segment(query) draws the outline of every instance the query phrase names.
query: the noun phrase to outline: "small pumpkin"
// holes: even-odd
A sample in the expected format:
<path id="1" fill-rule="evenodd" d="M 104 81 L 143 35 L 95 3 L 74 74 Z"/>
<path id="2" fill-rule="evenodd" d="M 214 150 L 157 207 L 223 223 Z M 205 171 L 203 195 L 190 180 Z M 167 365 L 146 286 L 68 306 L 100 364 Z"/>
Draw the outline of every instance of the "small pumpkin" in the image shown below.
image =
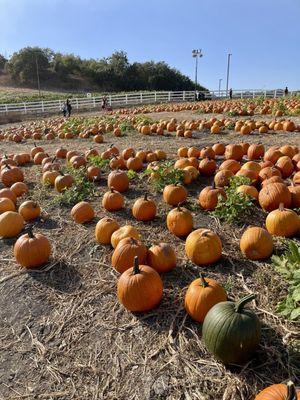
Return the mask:
<path id="1" fill-rule="evenodd" d="M 259 344 L 261 336 L 261 325 L 259 320 L 255 313 L 248 309 L 244 308 L 247 303 L 256 297 L 251 294 L 236 302 L 228 301 L 220 302 L 213 306 L 207 314 L 204 320 L 202 332 L 202 337 L 206 347 L 214 356 L 225 364 L 234 364 L 241 365 L 248 361 L 252 356 Z"/>
<path id="2" fill-rule="evenodd" d="M 215 263 L 221 258 L 222 254 L 222 244 L 220 239 L 218 235 L 210 230 L 201 228 L 190 233 L 186 240 L 185 247 L 185 251 L 188 258 L 193 262 L 198 265 L 202 265 Z"/>
<path id="3" fill-rule="evenodd" d="M 257 189 L 253 186 L 249 185 L 242 185 L 238 187 L 236 191 L 238 193 L 240 193 L 248 196 L 255 200 L 259 199 L 258 198 L 258 193 Z"/>
<path id="4" fill-rule="evenodd" d="M 199 169 L 201 175 L 206 176 L 212 176 L 215 172 L 217 168 L 217 166 L 216 162 L 212 159 L 208 158 L 205 158 L 200 161 L 198 169 Z"/>
<path id="5" fill-rule="evenodd" d="M 166 243 L 159 243 L 158 245 L 154 245 L 149 248 L 148 253 L 147 259 L 148 265 L 155 269 L 159 273 L 164 273 L 170 271 L 176 267 L 176 254 L 172 246 Z"/>
<path id="6" fill-rule="evenodd" d="M 200 278 L 195 279 L 189 286 L 185 296 L 185 308 L 188 314 L 196 321 L 203 323 L 205 317 L 210 309 L 216 304 L 223 301 L 226 301 L 227 297 L 225 290 L 213 279 L 208 278 L 204 277 L 204 275 L 200 273 Z"/>
<path id="7" fill-rule="evenodd" d="M 123 273 L 120 277 L 117 284 L 117 293 L 120 303 L 128 310 L 132 312 L 143 312 L 148 311 L 156 307 L 161 301 L 163 293 L 163 283 L 158 273 L 152 268 L 146 265 L 139 265 L 137 256 L 134 260 L 134 266 Z"/>
<path id="8" fill-rule="evenodd" d="M 25 221 L 30 221 L 35 219 L 39 217 L 41 213 L 41 209 L 38 203 L 34 201 L 30 200 L 23 202 L 19 207 L 19 211 L 18 209 L 19 214 L 23 217 Z"/>
<path id="9" fill-rule="evenodd" d="M 104 208 L 108 211 L 112 212 L 113 211 L 117 211 L 123 208 L 124 206 L 124 196 L 113 188 L 112 186 L 110 190 L 103 195 L 102 204 L 103 208 Z"/>
<path id="10" fill-rule="evenodd" d="M 289 208 L 291 204 L 291 194 L 286 185 L 282 183 L 273 183 L 264 187 L 260 190 L 258 199 L 261 207 L 266 211 L 270 212 L 279 207 L 280 203 L 283 203 L 286 208 Z"/>
<path id="11" fill-rule="evenodd" d="M 21 196 L 29 191 L 28 186 L 23 182 L 15 182 L 10 188 L 11 191 L 14 192 L 17 197 L 21 197 Z"/>
<path id="12" fill-rule="evenodd" d="M 18 263 L 23 267 L 30 269 L 38 268 L 44 264 L 48 261 L 51 254 L 51 246 L 49 241 L 45 235 L 39 234 L 33 234 L 32 230 L 28 228 L 28 233 L 23 234 L 16 242 L 14 246 L 14 255 Z"/>
<path id="13" fill-rule="evenodd" d="M 111 244 L 113 248 L 117 248 L 116 247 L 121 240 L 128 237 L 131 237 L 138 240 L 140 239 L 140 235 L 137 229 L 134 227 L 130 225 L 124 225 L 112 233 L 111 238 Z"/>
<path id="14" fill-rule="evenodd" d="M 249 227 L 243 234 L 240 240 L 240 248 L 245 257 L 251 260 L 260 260 L 268 258 L 272 254 L 273 250 L 273 239 L 269 232 L 263 228 L 257 227 Z"/>
<path id="15" fill-rule="evenodd" d="M 255 400 L 300 400 L 300 390 L 296 390 L 295 385 L 290 380 L 286 385 L 284 384 L 274 384 L 266 388 L 259 393 L 255 398 Z"/>
<path id="16" fill-rule="evenodd" d="M 184 186 L 183 186 L 179 184 L 172 184 L 165 186 L 165 187 L 163 191 L 163 198 L 166 203 L 173 206 L 177 206 L 177 205 L 185 202 L 187 198 L 188 193 Z"/>
<path id="17" fill-rule="evenodd" d="M 19 182 L 23 182 L 24 180 L 24 175 L 21 169 L 18 167 L 6 165 L 6 166 L 1 169 L 0 178 L 0 179 L 4 186 L 9 187 L 11 187 L 14 183 Z"/>
<path id="18" fill-rule="evenodd" d="M 132 267 L 133 263 L 135 257 L 138 257 L 139 264 L 143 264 L 146 260 L 147 254 L 147 247 L 138 240 L 132 237 L 128 237 L 121 240 L 116 247 L 112 255 L 111 263 L 114 268 L 120 273 L 122 273 L 128 269 Z"/>
<path id="19" fill-rule="evenodd" d="M 73 219 L 76 223 L 82 224 L 90 221 L 94 218 L 95 214 L 93 207 L 87 202 L 83 201 L 78 203 L 73 207 L 71 211 L 71 215 Z"/>
<path id="20" fill-rule="evenodd" d="M 285 209 L 283 204 L 281 203 L 278 209 L 272 211 L 267 215 L 266 222 L 266 227 L 269 233 L 276 236 L 289 237 L 295 236 L 300 230 L 300 219 L 296 212 L 289 209 Z"/>
<path id="21" fill-rule="evenodd" d="M 153 200 L 148 199 L 147 194 L 147 193 L 141 198 L 137 199 L 133 205 L 132 209 L 132 213 L 135 218 L 139 221 L 150 221 L 154 219 L 155 218 L 157 209 L 156 204 Z"/>
<path id="22" fill-rule="evenodd" d="M 24 221 L 23 217 L 19 213 L 12 211 L 6 211 L 0 215 L 0 237 L 7 238 L 11 238 L 17 236 L 22 230 L 24 226 Z"/>
<path id="23" fill-rule="evenodd" d="M 114 232 L 120 228 L 120 227 L 117 221 L 113 219 L 108 217 L 103 217 L 105 218 L 100 219 L 97 224 L 95 228 L 95 237 L 97 242 L 101 244 L 105 244 L 106 245 L 111 243 L 111 237 Z"/>
<path id="24" fill-rule="evenodd" d="M 212 184 L 214 185 L 205 187 L 200 193 L 198 199 L 200 204 L 202 208 L 209 211 L 213 211 L 216 207 L 218 203 L 219 199 L 220 196 L 224 198 L 225 200 L 226 196 L 225 191 L 221 188 L 216 188 L 215 183 Z"/>
<path id="25" fill-rule="evenodd" d="M 111 172 L 108 176 L 107 182 L 109 188 L 113 188 L 117 191 L 121 193 L 127 191 L 129 187 L 129 179 L 125 171 L 123 171 L 116 170 Z"/>
<path id="26" fill-rule="evenodd" d="M 214 183 L 216 187 L 224 187 L 229 185 L 231 177 L 235 176 L 234 175 L 234 173 L 230 170 L 221 170 L 217 172 L 214 178 Z"/>
<path id="27" fill-rule="evenodd" d="M 67 174 L 64 174 L 60 173 L 60 175 L 55 178 L 54 184 L 56 191 L 60 193 L 69 188 L 73 185 L 74 181 L 74 179 L 71 175 Z"/>
<path id="28" fill-rule="evenodd" d="M 16 208 L 14 203 L 11 199 L 7 198 L 0 198 L 0 214 L 1 214 L 7 211 L 15 211 Z"/>
<path id="29" fill-rule="evenodd" d="M 14 192 L 7 188 L 4 188 L 0 190 L 0 199 L 3 198 L 8 198 L 12 201 L 15 205 L 17 201 L 17 197 Z"/>
<path id="30" fill-rule="evenodd" d="M 186 209 L 181 207 L 178 204 L 177 208 L 175 208 L 168 213 L 166 223 L 167 221 L 167 227 L 170 232 L 179 237 L 183 237 L 186 236 L 192 231 L 193 227 L 193 219 L 192 215 L 190 211 Z"/>

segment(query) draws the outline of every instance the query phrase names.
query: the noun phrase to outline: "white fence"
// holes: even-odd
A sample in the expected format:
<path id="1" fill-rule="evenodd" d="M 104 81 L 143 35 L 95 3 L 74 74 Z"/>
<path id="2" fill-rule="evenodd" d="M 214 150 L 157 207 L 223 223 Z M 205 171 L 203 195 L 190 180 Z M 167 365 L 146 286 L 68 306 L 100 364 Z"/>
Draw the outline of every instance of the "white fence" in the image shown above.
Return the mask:
<path id="1" fill-rule="evenodd" d="M 111 95 L 107 96 L 109 106 L 113 108 L 148 104 L 176 102 L 192 101 L 195 100 L 195 91 L 170 91 L 168 92 L 139 92 Z M 13 113 L 24 114 L 34 114 L 59 113 L 62 109 L 65 100 L 58 100 L 46 101 L 42 101 L 5 104 L 0 104 L 0 115 Z M 284 91 L 280 89 L 275 90 L 233 90 L 233 99 L 253 98 L 257 97 L 272 98 L 280 97 L 284 95 Z M 74 110 L 78 110 L 101 109 L 102 97 L 83 97 L 81 98 L 71 98 L 71 103 Z M 200 92 L 200 99 L 223 99 L 228 97 L 225 90 L 219 91 Z M 294 91 L 289 94 L 300 94 L 300 91 Z"/>

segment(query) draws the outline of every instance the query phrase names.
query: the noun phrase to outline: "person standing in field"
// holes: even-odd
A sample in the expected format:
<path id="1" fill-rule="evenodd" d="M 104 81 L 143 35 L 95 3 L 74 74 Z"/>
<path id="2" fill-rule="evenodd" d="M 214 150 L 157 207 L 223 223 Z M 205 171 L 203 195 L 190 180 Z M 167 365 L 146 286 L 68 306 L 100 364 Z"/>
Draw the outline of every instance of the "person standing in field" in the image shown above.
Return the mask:
<path id="1" fill-rule="evenodd" d="M 232 99 L 233 92 L 231 87 L 230 89 L 229 92 L 229 98 Z"/>
<path id="2" fill-rule="evenodd" d="M 101 106 L 102 110 L 105 110 L 107 107 L 107 97 L 105 96 L 103 96 Z"/>
<path id="3" fill-rule="evenodd" d="M 289 92 L 288 89 L 287 85 L 284 91 L 284 95 L 287 96 L 288 96 Z"/>
<path id="4" fill-rule="evenodd" d="M 67 116 L 70 117 L 71 115 L 72 110 L 72 106 L 69 99 L 67 99 L 66 102 Z"/>

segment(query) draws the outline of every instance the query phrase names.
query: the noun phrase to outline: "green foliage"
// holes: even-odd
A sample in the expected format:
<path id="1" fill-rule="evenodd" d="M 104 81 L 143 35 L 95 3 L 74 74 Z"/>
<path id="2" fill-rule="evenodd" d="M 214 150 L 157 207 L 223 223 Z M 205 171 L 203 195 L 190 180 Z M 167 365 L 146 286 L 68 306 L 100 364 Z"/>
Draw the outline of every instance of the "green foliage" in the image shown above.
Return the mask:
<path id="1" fill-rule="evenodd" d="M 230 179 L 230 185 L 224 188 L 226 195 L 226 200 L 221 196 L 219 196 L 218 204 L 216 208 L 211 214 L 215 216 L 221 220 L 230 223 L 235 222 L 239 222 L 243 218 L 250 214 L 251 210 L 253 207 L 253 199 L 247 195 L 237 192 L 237 188 L 242 185 L 246 185 L 251 183 L 249 178 L 241 176 L 235 176 Z"/>
<path id="2" fill-rule="evenodd" d="M 273 255 L 271 259 L 275 270 L 277 272 L 284 278 L 288 285 L 288 291 L 287 295 L 278 305 L 276 311 L 281 315 L 287 317 L 292 320 L 300 320 L 300 246 L 296 241 L 289 240 L 287 249 L 281 256 Z"/>
<path id="3" fill-rule="evenodd" d="M 64 168 L 64 172 L 72 175 L 75 181 L 73 185 L 69 188 L 65 190 L 61 193 L 55 198 L 54 202 L 62 206 L 73 206 L 79 202 L 91 200 L 95 197 L 99 195 L 99 193 L 96 188 L 93 182 L 89 181 L 86 176 L 86 168 L 75 169 L 70 166 Z"/>
<path id="4" fill-rule="evenodd" d="M 132 170 L 128 170 L 127 173 L 127 177 L 128 175 L 129 180 L 133 180 L 139 177 L 139 175 L 136 171 Z"/>
<path id="5" fill-rule="evenodd" d="M 130 122 L 128 121 L 124 121 L 119 124 L 119 128 L 120 128 L 122 132 L 125 132 L 134 130 L 134 128 Z"/>
<path id="6" fill-rule="evenodd" d="M 44 49 L 37 47 L 27 47 L 22 49 L 18 52 L 15 52 L 8 62 L 7 65 L 13 79 L 21 83 L 31 83 L 35 82 L 37 74 L 37 63 L 40 76 L 40 78 L 47 77 L 47 73 L 50 66 L 50 62 L 54 54 L 52 50 L 48 49 Z"/>
<path id="7" fill-rule="evenodd" d="M 124 51 L 116 51 L 111 56 L 100 59 L 83 59 L 73 54 L 68 54 L 56 53 L 49 49 L 45 49 L 37 47 L 26 47 L 14 53 L 7 64 L 12 77 L 16 82 L 23 83 L 31 83 L 35 82 L 36 74 L 36 65 L 35 56 L 37 56 L 40 74 L 42 79 L 41 84 L 43 88 L 43 78 L 53 78 L 56 87 L 73 87 L 78 84 L 76 77 L 86 81 L 87 85 L 96 85 L 99 90 L 107 92 L 142 90 L 194 90 L 194 84 L 192 80 L 164 62 L 154 62 L 134 63 L 130 64 L 127 55 Z M 198 84 L 198 90 L 207 90 L 202 87 Z"/>
<path id="8" fill-rule="evenodd" d="M 183 183 L 185 174 L 183 170 L 179 169 L 175 169 L 172 161 L 162 161 L 157 164 L 158 168 L 157 169 L 149 168 L 146 169 L 143 174 L 146 175 L 150 175 L 154 172 L 154 177 L 150 181 L 156 190 L 160 192 L 163 191 L 164 187 L 167 185 L 179 183 Z"/>
<path id="9" fill-rule="evenodd" d="M 104 159 L 100 157 L 102 156 L 92 156 L 90 157 L 89 158 L 89 164 L 95 166 L 97 166 L 104 170 L 106 170 L 108 169 L 110 160 L 108 159 Z"/>

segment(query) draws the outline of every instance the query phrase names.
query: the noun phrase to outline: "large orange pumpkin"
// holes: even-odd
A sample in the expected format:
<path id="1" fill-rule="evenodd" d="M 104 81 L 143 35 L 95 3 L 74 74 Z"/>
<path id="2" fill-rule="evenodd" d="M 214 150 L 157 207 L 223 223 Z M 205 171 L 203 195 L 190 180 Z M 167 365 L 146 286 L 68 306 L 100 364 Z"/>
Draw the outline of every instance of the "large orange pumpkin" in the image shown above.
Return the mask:
<path id="1" fill-rule="evenodd" d="M 186 240 L 185 249 L 187 257 L 193 262 L 198 265 L 202 265 L 215 263 L 221 258 L 222 254 L 222 244 L 220 239 L 218 235 L 208 229 L 202 229 L 200 228 L 190 233 Z"/>
<path id="2" fill-rule="evenodd" d="M 113 267 L 120 273 L 122 273 L 128 269 L 132 267 L 133 263 L 135 257 L 138 257 L 139 264 L 143 264 L 146 260 L 147 254 L 147 247 L 138 240 L 131 237 L 128 237 L 121 240 L 116 247 L 113 253 L 111 262 Z"/>
<path id="3" fill-rule="evenodd" d="M 152 268 L 146 265 L 139 265 L 137 256 L 134 261 L 134 266 L 123 273 L 119 279 L 117 285 L 117 292 L 118 298 L 121 303 L 128 310 L 132 312 L 144 312 L 155 308 L 161 301 L 163 293 L 163 283 L 158 273 Z"/>
<path id="4" fill-rule="evenodd" d="M 272 237 L 265 229 L 258 227 L 249 227 L 243 234 L 240 240 L 240 248 L 242 252 L 248 259 L 253 260 L 259 260 L 267 258 L 272 254 L 273 250 L 273 241 Z"/>

